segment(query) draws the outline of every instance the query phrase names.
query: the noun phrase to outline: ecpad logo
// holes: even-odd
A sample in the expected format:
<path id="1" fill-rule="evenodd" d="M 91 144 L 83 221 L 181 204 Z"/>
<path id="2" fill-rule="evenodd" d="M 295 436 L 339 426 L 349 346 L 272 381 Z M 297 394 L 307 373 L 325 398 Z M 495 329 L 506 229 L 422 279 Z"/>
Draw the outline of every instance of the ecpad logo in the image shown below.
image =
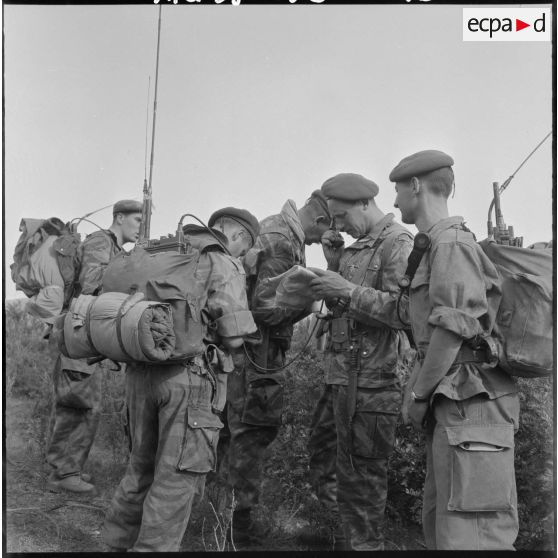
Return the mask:
<path id="1" fill-rule="evenodd" d="M 463 8 L 463 41 L 550 41 L 552 25 L 551 16 L 551 8 Z"/>

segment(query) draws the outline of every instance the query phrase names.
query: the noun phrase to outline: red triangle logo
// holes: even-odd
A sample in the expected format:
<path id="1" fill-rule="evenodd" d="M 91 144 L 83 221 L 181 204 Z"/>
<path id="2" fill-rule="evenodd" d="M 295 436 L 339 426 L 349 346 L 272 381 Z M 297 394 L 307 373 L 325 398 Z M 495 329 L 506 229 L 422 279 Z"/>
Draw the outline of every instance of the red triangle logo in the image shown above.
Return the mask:
<path id="1" fill-rule="evenodd" d="M 525 22 L 521 20 L 516 18 L 516 31 L 519 31 L 528 27 L 530 27 L 530 24 L 526 23 Z"/>

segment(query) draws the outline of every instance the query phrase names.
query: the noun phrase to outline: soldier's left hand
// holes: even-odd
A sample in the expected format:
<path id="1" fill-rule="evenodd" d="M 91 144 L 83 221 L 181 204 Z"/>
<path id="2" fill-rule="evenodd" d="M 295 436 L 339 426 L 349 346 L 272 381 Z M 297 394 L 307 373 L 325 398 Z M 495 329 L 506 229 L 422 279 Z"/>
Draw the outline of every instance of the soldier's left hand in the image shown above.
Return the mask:
<path id="1" fill-rule="evenodd" d="M 322 270 L 315 268 L 308 268 L 319 276 L 311 280 L 310 285 L 314 295 L 318 299 L 324 299 L 336 297 L 342 297 L 349 298 L 355 287 L 355 285 L 345 279 L 337 273 L 332 271 Z"/>
<path id="2" fill-rule="evenodd" d="M 410 421 L 415 429 L 419 431 L 425 431 L 425 420 L 429 405 L 429 401 L 418 401 L 411 399 L 408 406 L 407 410 L 407 414 Z"/>

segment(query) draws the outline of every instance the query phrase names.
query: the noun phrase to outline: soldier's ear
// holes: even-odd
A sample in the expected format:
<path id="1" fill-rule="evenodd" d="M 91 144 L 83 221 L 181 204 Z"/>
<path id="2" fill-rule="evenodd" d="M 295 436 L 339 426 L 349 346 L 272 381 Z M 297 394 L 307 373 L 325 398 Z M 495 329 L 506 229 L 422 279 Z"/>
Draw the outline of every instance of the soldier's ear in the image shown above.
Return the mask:
<path id="1" fill-rule="evenodd" d="M 418 178 L 414 176 L 411 179 L 410 186 L 411 184 L 411 189 L 414 193 L 418 195 L 421 191 L 421 184 L 419 178 Z"/>

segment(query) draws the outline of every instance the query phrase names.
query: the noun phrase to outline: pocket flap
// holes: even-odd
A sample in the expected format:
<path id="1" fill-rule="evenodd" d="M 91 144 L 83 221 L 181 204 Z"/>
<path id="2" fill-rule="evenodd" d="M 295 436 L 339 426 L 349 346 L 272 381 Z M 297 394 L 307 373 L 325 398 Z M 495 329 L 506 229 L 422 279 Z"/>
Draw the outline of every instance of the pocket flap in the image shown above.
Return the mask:
<path id="1" fill-rule="evenodd" d="M 388 391 L 384 390 L 380 390 L 376 393 L 371 390 L 360 389 L 357 393 L 356 410 L 359 412 L 368 412 L 386 414 L 399 414 L 401 406 L 401 393 L 397 390 Z"/>
<path id="2" fill-rule="evenodd" d="M 511 448 L 514 447 L 514 435 L 513 424 L 508 425 L 492 425 L 488 426 L 474 425 L 466 426 L 446 427 L 449 444 L 453 446 L 468 443 L 478 443 L 487 444 L 499 447 Z"/>
<path id="3" fill-rule="evenodd" d="M 196 409 L 189 408 L 188 411 L 188 426 L 193 429 L 198 428 L 209 428 L 222 429 L 223 424 L 219 417 L 209 409 L 200 408 Z"/>

